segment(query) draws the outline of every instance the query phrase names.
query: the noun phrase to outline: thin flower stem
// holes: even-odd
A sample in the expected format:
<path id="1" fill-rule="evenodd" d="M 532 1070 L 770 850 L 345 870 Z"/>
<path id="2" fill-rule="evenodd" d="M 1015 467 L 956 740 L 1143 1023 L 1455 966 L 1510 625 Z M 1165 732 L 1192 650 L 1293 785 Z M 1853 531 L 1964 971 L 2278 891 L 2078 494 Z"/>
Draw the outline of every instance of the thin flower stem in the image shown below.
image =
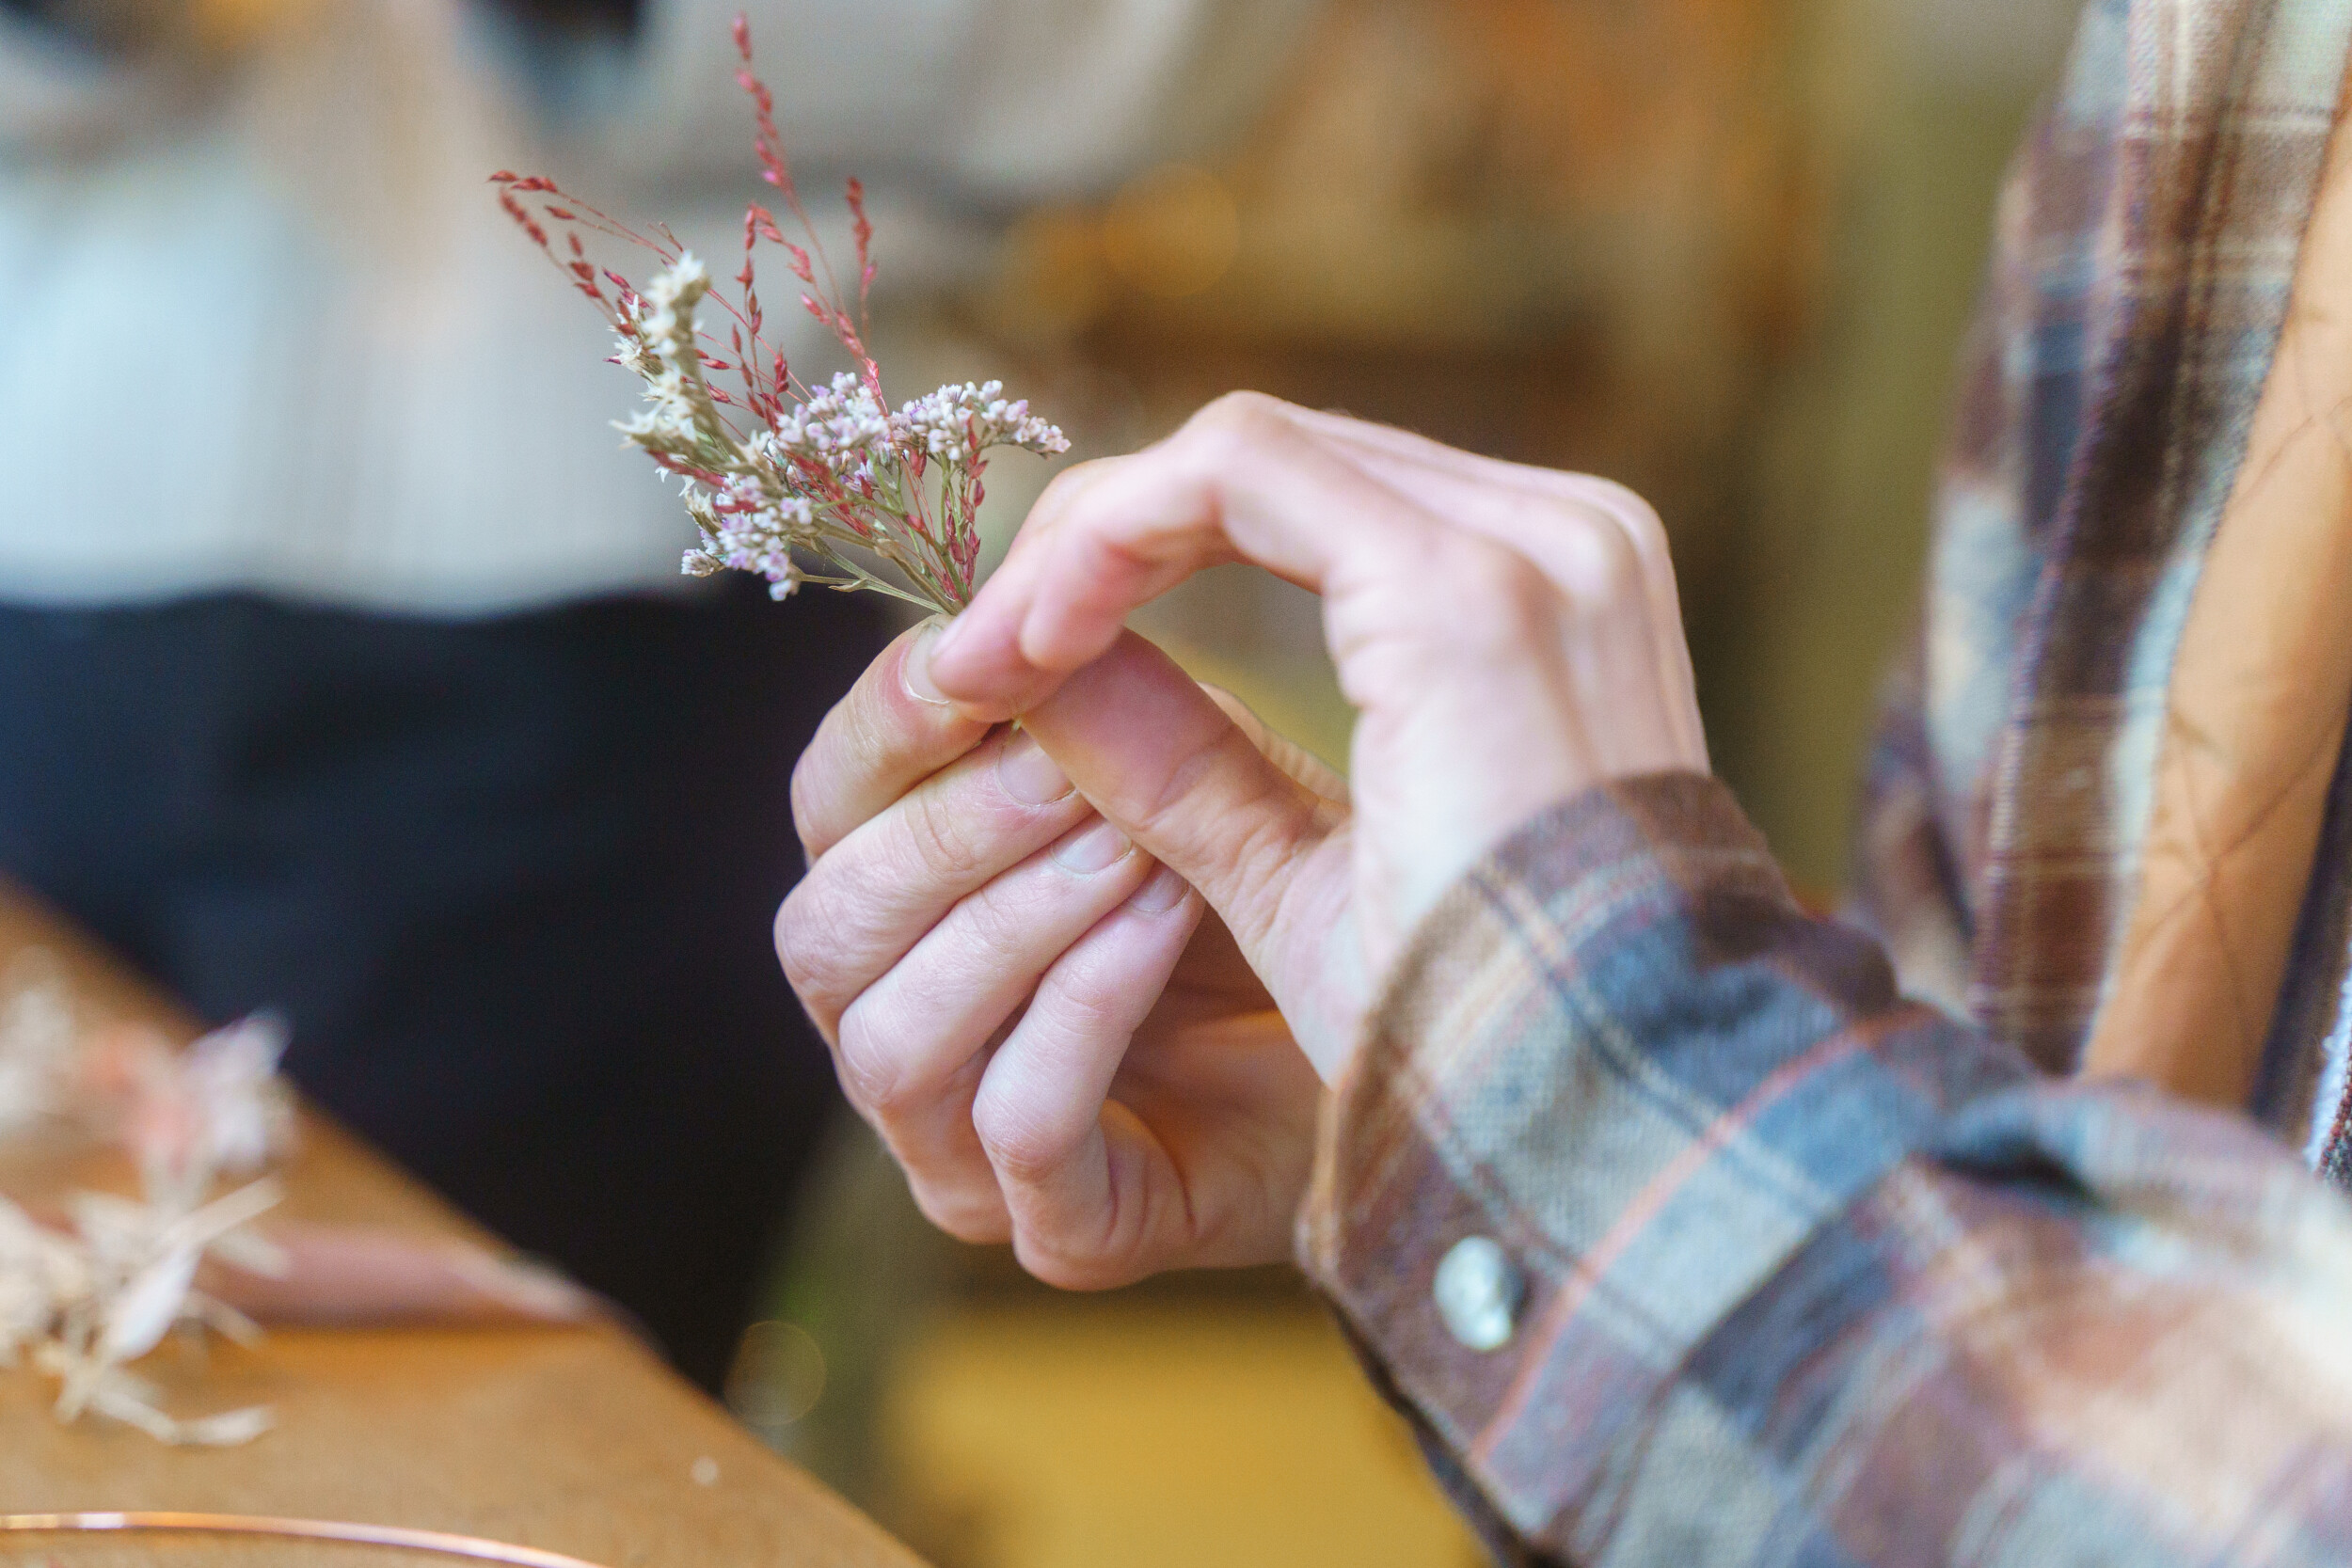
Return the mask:
<path id="1" fill-rule="evenodd" d="M 854 292 L 844 290 L 799 193 L 773 117 L 773 95 L 753 71 L 748 24 L 739 15 L 733 28 L 741 64 L 737 79 L 754 107 L 755 155 L 806 245 L 786 239 L 765 208 L 746 208 L 739 299 L 728 297 L 666 226 L 640 231 L 538 177 L 494 174 L 501 206 L 547 257 L 596 303 L 619 340 L 613 358 L 645 381 L 645 407 L 619 429 L 681 483 L 684 503 L 703 539 L 681 563 L 693 576 L 732 568 L 758 572 L 782 598 L 803 580 L 877 591 L 950 614 L 969 598 L 980 544 L 977 521 L 988 452 L 1007 445 L 1047 456 L 1068 451 L 1067 438 L 1021 402 L 1003 399 L 999 383 L 944 387 L 894 411 L 883 402 L 882 373 L 869 350 L 866 307 L 874 274 L 864 187 L 852 178 L 846 190 L 859 263 Z M 787 251 L 804 309 L 824 325 L 856 368 L 811 387 L 768 341 L 757 286 L 757 247 L 763 240 Z M 644 289 L 589 260 L 582 233 L 650 250 L 662 265 Z M 732 319 L 723 337 L 703 330 L 695 315 L 708 298 Z M 728 394 L 710 384 L 708 365 L 738 372 L 743 390 Z M 821 559 L 846 578 L 809 578 L 800 558 Z M 903 585 L 849 558 L 853 553 L 878 558 Z"/>

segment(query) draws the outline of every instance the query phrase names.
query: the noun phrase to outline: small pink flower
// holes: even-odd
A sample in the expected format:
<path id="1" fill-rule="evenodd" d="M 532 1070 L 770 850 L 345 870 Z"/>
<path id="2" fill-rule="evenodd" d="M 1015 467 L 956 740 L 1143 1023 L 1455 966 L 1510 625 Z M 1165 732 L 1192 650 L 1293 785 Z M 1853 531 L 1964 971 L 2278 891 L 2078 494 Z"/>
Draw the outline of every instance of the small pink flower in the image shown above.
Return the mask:
<path id="1" fill-rule="evenodd" d="M 738 82 L 753 105 L 757 163 L 808 245 L 789 241 L 766 207 L 747 206 L 736 298 L 714 290 L 707 268 L 663 228 L 642 234 L 541 178 L 494 173 L 501 207 L 604 314 L 619 341 L 612 358 L 644 379 L 645 406 L 616 429 L 681 483 L 682 500 L 705 539 L 681 563 L 689 576 L 738 568 L 765 576 L 780 599 L 803 583 L 882 592 L 946 614 L 961 610 L 974 591 L 987 454 L 1004 446 L 1049 456 L 1068 451 L 1068 439 L 1022 403 L 1003 400 L 999 383 L 946 387 L 890 414 L 878 364 L 866 348 L 874 231 L 861 182 L 847 182 L 857 263 L 851 290 L 841 289 L 799 195 L 773 116 L 773 95 L 754 71 L 748 21 L 734 20 Z M 793 374 L 782 351 L 765 342 L 755 252 L 762 241 L 784 249 L 805 311 L 831 331 L 857 367 L 818 390 Z M 662 265 L 644 289 L 587 260 L 583 231 L 653 251 Z M 733 358 L 713 356 L 698 312 L 710 300 L 731 319 L 724 340 Z M 568 261 L 554 249 L 548 224 L 563 230 Z M 740 389 L 712 386 L 711 374 L 732 375 Z"/>

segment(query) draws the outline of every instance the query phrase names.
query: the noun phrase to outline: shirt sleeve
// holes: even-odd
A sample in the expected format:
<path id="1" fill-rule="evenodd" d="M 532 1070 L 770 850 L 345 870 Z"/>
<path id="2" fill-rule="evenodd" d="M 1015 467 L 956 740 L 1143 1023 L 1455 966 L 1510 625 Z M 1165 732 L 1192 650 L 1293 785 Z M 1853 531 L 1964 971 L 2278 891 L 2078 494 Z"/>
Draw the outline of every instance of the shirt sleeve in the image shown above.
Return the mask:
<path id="1" fill-rule="evenodd" d="M 2324 1563 L 2352 1560 L 2352 1225 L 2342 1200 L 2250 1126 L 2127 1086 L 2057 1083 L 1970 1027 L 1901 997 L 1875 943 L 1797 908 L 1761 840 L 1712 780 L 1677 774 L 1592 791 L 1525 827 L 1451 893 L 1418 933 L 1327 1114 L 1300 1237 L 1302 1257 L 1462 1502 L 1510 1560 L 1589 1564 Z"/>

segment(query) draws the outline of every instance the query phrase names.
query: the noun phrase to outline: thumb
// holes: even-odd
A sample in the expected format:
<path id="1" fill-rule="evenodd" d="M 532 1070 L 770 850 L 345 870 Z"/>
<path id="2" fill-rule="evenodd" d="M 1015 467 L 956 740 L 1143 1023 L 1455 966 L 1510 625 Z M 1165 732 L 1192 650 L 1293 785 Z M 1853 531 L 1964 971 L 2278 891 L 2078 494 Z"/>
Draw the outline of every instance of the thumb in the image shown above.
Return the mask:
<path id="1" fill-rule="evenodd" d="M 1198 890 L 1228 927 L 1247 958 L 1297 1028 L 1301 1015 L 1292 1009 L 1321 967 L 1290 948 L 1283 932 L 1331 930 L 1344 889 L 1300 877 L 1345 817 L 1345 808 L 1293 776 L 1262 750 L 1226 710 L 1155 646 L 1129 631 L 1021 720 L 1098 812 Z M 1300 900 L 1332 900 L 1322 920 L 1298 920 Z"/>

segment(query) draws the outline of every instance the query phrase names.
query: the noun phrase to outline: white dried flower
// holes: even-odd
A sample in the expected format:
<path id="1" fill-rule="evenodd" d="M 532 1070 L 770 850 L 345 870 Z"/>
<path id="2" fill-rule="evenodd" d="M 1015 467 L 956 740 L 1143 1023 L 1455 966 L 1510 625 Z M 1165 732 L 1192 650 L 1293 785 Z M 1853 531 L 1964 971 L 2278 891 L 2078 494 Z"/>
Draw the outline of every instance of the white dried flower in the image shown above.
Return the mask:
<path id="1" fill-rule="evenodd" d="M 213 1322 L 218 1309 L 192 1289 L 202 1259 L 282 1198 L 276 1181 L 264 1179 L 191 1211 L 176 1212 L 167 1206 L 96 1194 L 77 1194 L 72 1204 L 85 1284 L 81 1292 L 57 1303 L 54 1328 L 41 1344 L 38 1361 L 61 1380 L 56 1412 L 69 1420 L 89 1408 L 158 1433 L 180 1429 L 121 1375 L 121 1368 L 154 1349 L 174 1325 L 183 1321 Z M 244 1412 L 234 1425 L 242 1431 L 259 1412 Z"/>
<path id="2" fill-rule="evenodd" d="M 239 1338 L 256 1333 L 247 1319 L 193 1289 L 199 1265 L 210 1255 L 264 1274 L 284 1265 L 279 1250 L 245 1227 L 281 1196 L 277 1182 L 265 1179 L 212 1198 L 219 1177 L 256 1169 L 285 1148 L 292 1126 L 292 1101 L 277 1073 L 287 1037 L 277 1020 L 260 1016 L 208 1035 L 183 1052 L 151 1029 L 116 1028 L 84 1040 L 61 981 L 46 970 L 0 1001 L 0 1066 L 39 1115 L 72 1115 L 108 1129 L 128 1145 L 142 1173 L 140 1198 L 84 1193 L 72 1199 L 72 1231 L 55 1231 L 0 1199 L 0 1366 L 25 1360 L 61 1380 L 56 1410 L 67 1420 L 87 1410 L 132 1424 L 168 1443 L 243 1442 L 268 1426 L 268 1412 L 258 1407 L 184 1422 L 160 1410 L 155 1389 L 124 1370 L 183 1322 Z"/>
<path id="3" fill-rule="evenodd" d="M 897 420 L 905 436 L 922 445 L 931 457 L 944 461 L 973 458 L 993 447 L 1013 447 L 1041 455 L 1057 455 L 1069 450 L 1069 441 L 1057 428 L 1031 414 L 1026 401 L 1006 402 L 1001 382 L 992 380 L 982 385 L 945 386 L 928 396 L 904 404 Z"/>
<path id="4" fill-rule="evenodd" d="M 14 1366 L 25 1350 L 46 1338 L 70 1303 L 86 1296 L 91 1289 L 90 1270 L 85 1253 L 72 1241 L 39 1226 L 18 1207 L 0 1198 L 0 1366 Z"/>
<path id="5" fill-rule="evenodd" d="M 773 213 L 755 204 L 744 214 L 744 259 L 734 295 L 714 289 L 708 268 L 663 230 L 641 233 L 540 177 L 494 173 L 502 209 L 576 289 L 596 304 L 617 337 L 613 358 L 644 380 L 644 404 L 616 429 L 681 483 L 682 500 L 704 540 L 680 564 L 692 577 L 736 568 L 763 575 L 779 599 L 803 583 L 882 591 L 940 613 L 960 610 L 974 591 L 980 544 L 977 520 L 989 452 L 1008 447 L 1051 456 L 1068 451 L 1067 438 L 993 382 L 945 387 L 891 413 L 868 343 L 865 305 L 875 275 L 863 186 L 853 179 L 846 186 L 857 262 L 841 284 L 797 192 L 772 117 L 772 95 L 751 71 L 748 30 L 739 24 L 735 39 L 744 65 L 737 79 L 754 103 L 761 171 L 808 244 L 787 240 Z M 834 335 L 854 368 L 812 389 L 766 339 L 754 260 L 762 242 L 781 247 L 801 288 L 800 304 Z M 641 291 L 590 259 L 586 234 L 622 241 L 654 252 L 663 264 Z M 714 336 L 696 318 L 707 300 L 730 318 Z"/>
<path id="6" fill-rule="evenodd" d="M 288 1028 L 275 1014 L 257 1014 L 201 1037 L 182 1057 L 182 1082 L 195 1108 L 199 1135 L 198 1163 L 212 1174 L 246 1174 L 258 1169 L 286 1148 L 293 1125 L 293 1101 L 278 1071 L 289 1040 Z"/>
<path id="7" fill-rule="evenodd" d="M 837 476 L 847 478 L 871 467 L 872 460 L 893 436 L 891 420 L 877 396 L 856 375 L 846 372 L 835 376 L 829 389 L 818 392 L 777 421 L 763 442 L 755 436 L 754 452 L 779 455 L 821 464 Z"/>
<path id="8" fill-rule="evenodd" d="M 70 1093 L 68 1079 L 79 1036 L 76 1014 L 53 958 L 42 949 L 24 952 L 11 966 L 5 995 L 0 995 L 0 1136 L 60 1113 Z"/>

